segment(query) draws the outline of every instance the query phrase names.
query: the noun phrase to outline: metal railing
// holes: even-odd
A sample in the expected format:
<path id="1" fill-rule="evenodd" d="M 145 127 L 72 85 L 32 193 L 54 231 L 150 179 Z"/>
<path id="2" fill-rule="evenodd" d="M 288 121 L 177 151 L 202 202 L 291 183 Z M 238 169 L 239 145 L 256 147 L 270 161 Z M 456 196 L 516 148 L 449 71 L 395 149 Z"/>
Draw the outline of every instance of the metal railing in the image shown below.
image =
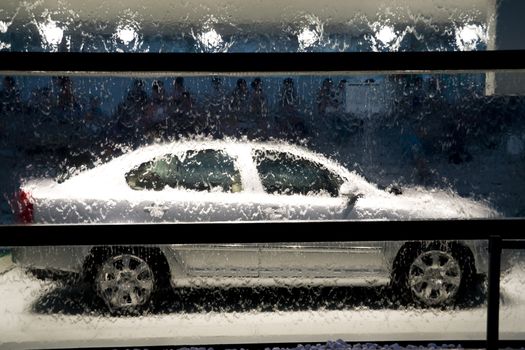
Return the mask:
<path id="1" fill-rule="evenodd" d="M 279 73 L 310 74 L 342 73 L 347 72 L 386 72 L 393 73 L 495 71 L 506 70 L 525 70 L 525 50 L 494 51 L 432 52 L 358 52 L 326 53 L 92 53 L 64 52 L 53 53 L 41 52 L 0 52 L 0 74 L 17 74 L 29 72 L 33 74 L 118 74 L 169 73 L 202 74 L 249 73 L 253 72 L 275 74 Z"/>

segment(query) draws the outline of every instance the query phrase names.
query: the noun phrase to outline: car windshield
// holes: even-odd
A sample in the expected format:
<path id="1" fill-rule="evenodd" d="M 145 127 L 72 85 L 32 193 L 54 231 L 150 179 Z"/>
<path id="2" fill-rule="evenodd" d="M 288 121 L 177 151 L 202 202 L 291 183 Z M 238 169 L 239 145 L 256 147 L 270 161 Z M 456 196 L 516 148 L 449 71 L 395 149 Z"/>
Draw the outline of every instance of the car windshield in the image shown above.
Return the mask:
<path id="1" fill-rule="evenodd" d="M 187 152 L 180 158 L 172 154 L 168 154 L 141 164 L 125 174 L 128 185 L 135 190 L 162 190 L 167 186 L 173 188 L 213 192 L 217 191 L 228 192 L 238 192 L 242 190 L 239 171 L 235 168 L 234 161 L 231 157 L 222 151 L 209 149 L 196 151 L 191 150 Z"/>
<path id="2" fill-rule="evenodd" d="M 266 150 L 255 150 L 254 155 L 255 163 L 261 179 L 264 190 L 268 193 L 275 194 L 293 195 L 297 194 L 306 195 L 320 195 L 327 194 L 333 197 L 337 197 L 339 193 L 339 189 L 344 181 L 339 176 L 330 171 L 320 164 L 294 155 L 290 153 Z"/>

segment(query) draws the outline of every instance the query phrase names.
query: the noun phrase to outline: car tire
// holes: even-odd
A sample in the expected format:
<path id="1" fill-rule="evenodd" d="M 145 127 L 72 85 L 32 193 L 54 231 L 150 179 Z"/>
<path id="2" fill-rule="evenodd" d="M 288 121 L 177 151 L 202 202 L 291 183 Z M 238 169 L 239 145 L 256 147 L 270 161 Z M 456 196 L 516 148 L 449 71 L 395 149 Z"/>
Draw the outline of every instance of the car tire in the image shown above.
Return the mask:
<path id="1" fill-rule="evenodd" d="M 113 247 L 96 251 L 92 255 L 91 267 L 88 271 L 88 279 L 94 290 L 107 307 L 111 314 L 119 315 L 128 314 L 141 314 L 151 309 L 155 301 L 159 299 L 169 286 L 169 269 L 165 258 L 158 249 L 137 247 Z"/>
<path id="2" fill-rule="evenodd" d="M 401 248 L 394 262 L 392 281 L 393 293 L 403 306 L 410 305 L 431 308 L 437 308 L 448 307 L 461 304 L 466 293 L 473 285 L 476 273 L 473 255 L 470 249 L 456 242 L 434 242 L 430 243 L 410 243 Z"/>

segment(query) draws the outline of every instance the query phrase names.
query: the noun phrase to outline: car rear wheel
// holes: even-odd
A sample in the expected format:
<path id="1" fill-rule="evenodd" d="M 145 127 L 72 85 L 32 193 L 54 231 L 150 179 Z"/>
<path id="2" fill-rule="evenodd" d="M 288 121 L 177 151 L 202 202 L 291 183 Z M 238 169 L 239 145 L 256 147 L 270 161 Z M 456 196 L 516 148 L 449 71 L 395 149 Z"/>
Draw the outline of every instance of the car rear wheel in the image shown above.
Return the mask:
<path id="1" fill-rule="evenodd" d="M 171 291 L 170 276 L 170 270 L 166 258 L 158 247 L 141 247 L 108 246 L 106 247 L 94 247 L 84 262 L 84 281 L 92 287 L 94 291 L 104 302 L 112 314 L 140 314 L 147 310 L 152 311 L 157 307 L 156 302 L 166 300 Z"/>
<path id="2" fill-rule="evenodd" d="M 111 310 L 135 310 L 145 305 L 150 299 L 155 289 L 156 281 L 152 267 L 141 257 L 131 254 L 121 254 L 109 257 L 101 266 L 95 278 L 96 289 L 98 294 L 105 302 Z"/>

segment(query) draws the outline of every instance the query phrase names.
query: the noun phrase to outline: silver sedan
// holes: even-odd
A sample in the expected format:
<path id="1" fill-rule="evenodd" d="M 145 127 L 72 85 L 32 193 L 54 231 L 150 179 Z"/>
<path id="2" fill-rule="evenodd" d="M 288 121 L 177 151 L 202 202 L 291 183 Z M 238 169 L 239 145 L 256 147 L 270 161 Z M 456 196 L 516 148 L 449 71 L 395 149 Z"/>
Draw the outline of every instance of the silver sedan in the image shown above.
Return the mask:
<path id="1" fill-rule="evenodd" d="M 259 143 L 232 141 L 190 141 L 151 145 L 123 155 L 97 167 L 79 173 L 59 183 L 51 179 L 32 179 L 23 183 L 18 200 L 19 220 L 28 223 L 145 223 L 168 222 L 300 220 L 388 220 L 481 218 L 495 217 L 499 214 L 484 202 L 461 197 L 449 190 L 406 188 L 402 192 L 391 193 L 381 189 L 327 157 L 298 146 L 282 143 Z"/>
<path id="2" fill-rule="evenodd" d="M 297 146 L 279 142 L 265 143 L 196 140 L 147 146 L 119 157 L 107 163 L 73 176 L 60 183 L 47 179 L 34 179 L 23 183 L 17 208 L 20 221 L 30 223 L 133 223 L 224 221 L 310 220 L 401 220 L 439 218 L 443 219 L 499 216 L 488 204 L 461 197 L 449 191 L 427 190 L 418 188 L 404 189 L 403 194 L 384 191 L 327 157 Z M 469 242 L 345 243 L 299 243 L 220 245 L 182 245 L 147 247 L 17 248 L 12 255 L 21 266 L 82 273 L 93 285 L 111 310 L 135 309 L 147 305 L 157 290 L 170 285 L 174 287 L 194 286 L 329 285 L 333 286 L 393 284 L 405 298 L 429 306 L 451 303 L 472 281 L 474 274 L 486 272 L 486 263 L 483 259 L 485 247 Z"/>

